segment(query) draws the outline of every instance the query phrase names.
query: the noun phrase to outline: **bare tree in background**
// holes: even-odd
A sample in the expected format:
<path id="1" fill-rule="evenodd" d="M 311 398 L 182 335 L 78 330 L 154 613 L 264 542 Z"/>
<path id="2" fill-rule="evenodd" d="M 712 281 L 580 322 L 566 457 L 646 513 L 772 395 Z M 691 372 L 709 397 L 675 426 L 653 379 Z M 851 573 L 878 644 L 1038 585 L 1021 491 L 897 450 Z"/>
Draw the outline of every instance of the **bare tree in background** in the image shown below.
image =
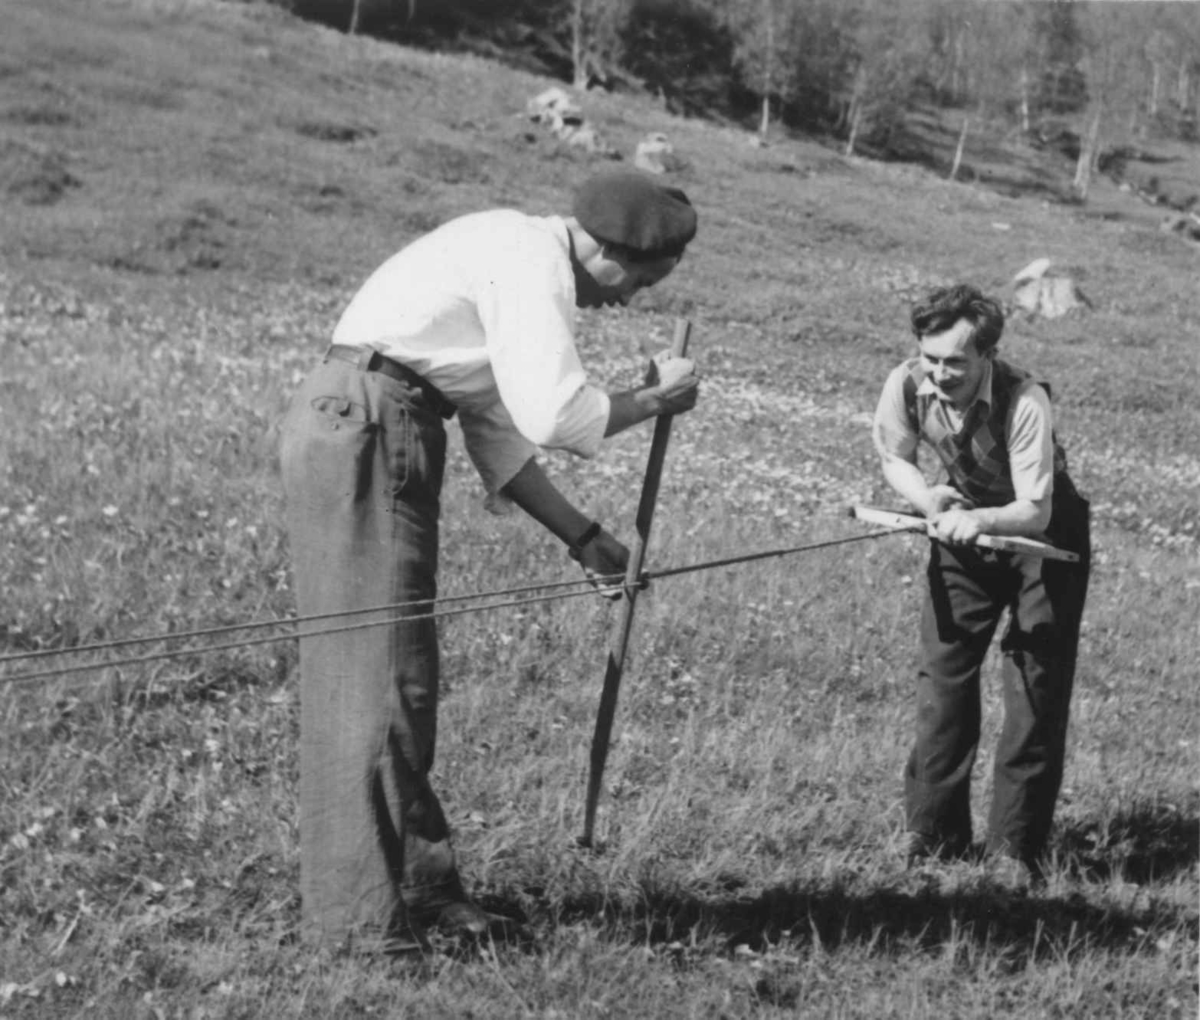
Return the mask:
<path id="1" fill-rule="evenodd" d="M 759 103 L 758 136 L 765 141 L 770 129 L 772 101 L 779 103 L 790 91 L 791 56 L 797 48 L 798 13 L 805 5 L 805 0 L 708 0 L 709 7 L 716 13 L 732 36 L 734 66 L 744 87 L 757 97 Z"/>
<path id="2" fill-rule="evenodd" d="M 956 79 L 961 90 L 959 100 L 964 110 L 958 142 L 949 177 L 956 179 L 972 132 L 978 136 L 990 130 L 1003 132 L 1016 116 L 1022 135 L 1028 135 L 1031 123 L 1031 81 L 1038 63 L 1034 21 L 1028 3 L 979 3 L 965 7 L 956 0 L 941 0 L 965 12 L 961 22 L 961 34 L 955 49 L 955 60 L 964 65 Z"/>
<path id="3" fill-rule="evenodd" d="M 1196 128 L 1197 94 L 1200 90 L 1200 5 L 1186 3 L 1170 5 L 1165 12 L 1165 30 L 1170 40 L 1175 73 L 1174 101 L 1177 113 L 1181 120 L 1191 120 L 1193 134 Z"/>
<path id="4" fill-rule="evenodd" d="M 765 35 L 762 95 L 762 102 L 759 131 L 760 138 L 765 141 L 768 133 L 770 121 L 770 99 L 775 89 L 774 76 L 776 62 L 775 53 L 775 0 L 762 0 Z"/>
<path id="5" fill-rule="evenodd" d="M 569 0 L 570 45 L 573 87 L 585 90 L 593 80 L 608 80 L 611 70 L 619 65 L 623 56 L 621 44 L 621 33 L 630 16 L 633 5 L 632 0 Z"/>
<path id="6" fill-rule="evenodd" d="M 927 53 L 927 5 L 916 0 L 900 5 L 888 0 L 859 0 L 852 32 L 852 53 L 845 97 L 847 133 L 845 155 L 852 155 L 862 132 L 867 128 L 882 127 L 887 138 L 900 118 Z"/>
<path id="7" fill-rule="evenodd" d="M 357 34 L 361 30 L 363 10 L 363 0 L 352 0 L 351 16 L 347 32 L 352 35 Z M 417 12 L 418 0 L 397 0 L 398 4 L 402 4 L 406 12 L 405 22 L 412 22 Z"/>
<path id="8" fill-rule="evenodd" d="M 1200 83 L 1200 3 L 1084 3 L 1071 0 L 606 0 L 336 0 L 351 33 L 381 29 L 402 41 L 421 30 L 421 39 L 447 38 L 465 25 L 473 37 L 512 47 L 514 38 L 577 87 L 643 80 L 671 93 L 681 108 L 748 115 L 750 98 L 759 136 L 765 138 L 780 118 L 843 138 L 846 153 L 854 154 L 866 138 L 886 148 L 912 108 L 918 84 L 944 117 L 953 117 L 958 142 L 950 175 L 959 176 L 978 137 L 1019 127 L 1025 137 L 1046 127 L 1046 143 L 1079 137 L 1083 151 L 1073 183 L 1078 198 L 1085 197 L 1099 149 L 1127 132 L 1146 138 L 1151 131 L 1195 138 L 1197 94 Z M 296 7 L 330 5 L 329 0 L 278 0 Z"/>
<path id="9" fill-rule="evenodd" d="M 1143 95 L 1143 57 L 1154 30 L 1153 22 L 1131 9 L 1131 5 L 1101 4 L 1088 7 L 1085 24 L 1087 45 L 1084 69 L 1088 84 L 1089 101 L 1072 188 L 1075 199 L 1084 203 L 1087 199 L 1091 180 L 1100 154 L 1102 138 L 1107 134 L 1115 141 L 1126 141 L 1122 134 L 1134 135 L 1137 130 Z"/>

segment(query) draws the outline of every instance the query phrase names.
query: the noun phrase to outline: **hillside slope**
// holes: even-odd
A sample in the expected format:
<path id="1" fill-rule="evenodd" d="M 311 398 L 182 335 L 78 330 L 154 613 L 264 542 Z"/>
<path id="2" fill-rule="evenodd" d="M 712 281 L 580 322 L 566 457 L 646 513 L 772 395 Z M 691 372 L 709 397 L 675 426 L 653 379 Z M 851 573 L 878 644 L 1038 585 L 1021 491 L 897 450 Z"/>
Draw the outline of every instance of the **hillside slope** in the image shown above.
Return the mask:
<path id="1" fill-rule="evenodd" d="M 144 306 L 164 302 L 168 318 L 185 307 L 265 308 L 312 303 L 327 330 L 357 280 L 403 242 L 452 215 L 495 204 L 546 212 L 565 208 L 573 184 L 608 161 L 561 145 L 526 119 L 526 101 L 552 83 L 478 59 L 441 56 L 344 35 L 296 20 L 270 5 L 235 5 L 199 0 L 136 0 L 86 5 L 50 0 L 14 9 L 0 44 L 0 185 L 6 193 L 0 251 L 8 287 L 56 281 L 85 294 L 132 293 Z M 686 312 L 698 320 L 698 340 L 718 358 L 726 348 L 748 376 L 787 382 L 802 391 L 836 390 L 866 409 L 887 366 L 906 349 L 906 302 L 929 283 L 962 277 L 997 291 L 1032 258 L 1045 257 L 1079 282 L 1094 305 L 1090 313 L 1052 323 L 1013 321 L 1007 344 L 1052 378 L 1072 430 L 1101 445 L 1111 422 L 1097 402 L 1113 402 L 1133 417 L 1123 431 L 1130 440 L 1169 450 L 1197 435 L 1190 395 L 1195 386 L 1196 276 L 1200 248 L 1158 230 L 1158 214 L 1128 196 L 1100 188 L 1098 212 L 1009 197 L 972 185 L 946 182 L 919 169 L 841 157 L 814 143 L 783 141 L 760 149 L 741 131 L 668 116 L 652 102 L 590 93 L 580 98 L 587 118 L 627 161 L 645 133 L 666 133 L 684 166 L 672 176 L 700 208 L 700 238 L 669 285 L 646 294 L 628 316 Z M 1192 517 L 1182 498 L 1149 514 L 1174 532 Z M 296 338 L 317 346 L 322 333 Z M 1119 351 L 1120 372 L 1105 366 Z"/>
<path id="2" fill-rule="evenodd" d="M 0 116 L 7 128 L 0 160 L 0 177 L 8 194 L 2 252 L 7 258 L 148 275 L 221 272 L 257 279 L 347 284 L 409 237 L 453 214 L 482 206 L 513 204 L 536 210 L 561 209 L 574 182 L 595 167 L 596 158 L 563 149 L 524 119 L 525 102 L 550 83 L 479 60 L 443 57 L 346 36 L 294 20 L 272 6 L 158 1 L 78 6 L 55 1 L 17 7 L 0 48 Z M 786 287 L 832 312 L 850 287 L 855 309 L 865 306 L 856 281 L 826 268 L 848 258 L 931 273 L 962 272 L 994 287 L 1037 254 L 1084 272 L 1102 294 L 1117 287 L 1126 274 L 1122 259 L 1160 257 L 1175 270 L 1185 268 L 1194 252 L 1148 230 L 1140 205 L 1130 199 L 1125 220 L 1098 225 L 1066 208 L 1003 199 L 981 188 L 943 183 L 915 169 L 844 160 L 815 144 L 785 142 L 757 150 L 741 132 L 668 117 L 649 102 L 590 93 L 582 99 L 586 115 L 627 159 L 646 132 L 664 131 L 688 165 L 678 177 L 703 212 L 697 267 L 677 287 L 678 300 L 697 302 L 721 317 L 760 321 Z M 737 275 L 736 286 L 711 284 Z M 1098 262 L 1093 246 L 1113 256 Z"/>
<path id="3" fill-rule="evenodd" d="M 0 181 L 6 193 L 0 251 L 9 281 L 52 280 L 92 293 L 135 292 L 142 303 L 166 302 L 167 315 L 178 315 L 178 295 L 191 307 L 261 304 L 271 288 L 291 289 L 320 309 L 326 325 L 364 273 L 410 238 L 454 214 L 495 204 L 546 212 L 565 208 L 573 184 L 609 160 L 565 147 L 527 119 L 524 104 L 550 83 L 479 59 L 441 56 L 344 35 L 293 19 L 272 5 L 233 5 L 197 0 L 135 0 L 85 6 L 51 0 L 15 9 L 0 47 Z M 799 389 L 839 389 L 865 409 L 884 370 L 906 346 L 906 302 L 929 283 L 961 277 L 1000 291 L 1014 272 L 1038 256 L 1077 279 L 1094 305 L 1088 314 L 1052 323 L 1014 322 L 1008 344 L 1054 379 L 1062 405 L 1081 416 L 1075 431 L 1103 435 L 1106 415 L 1087 420 L 1098 399 L 1138 413 L 1127 434 L 1160 448 L 1165 434 L 1190 437 L 1193 427 L 1177 420 L 1195 379 L 1196 271 L 1200 248 L 1158 230 L 1156 214 L 1134 199 L 1108 191 L 1098 213 L 944 181 L 916 168 L 845 159 L 814 143 L 782 141 L 761 149 L 739 130 L 670 117 L 650 101 L 587 93 L 581 100 L 586 117 L 627 161 L 646 132 L 667 134 L 684 166 L 672 176 L 700 208 L 701 232 L 683 270 L 629 314 L 686 312 L 698 319 L 700 343 L 732 350 L 751 377 L 792 380 Z M 1115 374 L 1103 364 L 1119 347 L 1122 370 Z M 1164 509 L 1177 528 L 1182 508 Z"/>

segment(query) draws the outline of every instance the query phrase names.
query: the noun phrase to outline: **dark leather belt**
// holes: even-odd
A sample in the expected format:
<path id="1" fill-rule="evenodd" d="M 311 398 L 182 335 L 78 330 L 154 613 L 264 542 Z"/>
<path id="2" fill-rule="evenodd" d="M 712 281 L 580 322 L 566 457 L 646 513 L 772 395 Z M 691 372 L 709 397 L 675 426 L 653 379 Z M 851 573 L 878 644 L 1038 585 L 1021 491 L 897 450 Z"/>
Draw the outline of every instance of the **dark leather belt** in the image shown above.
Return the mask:
<path id="1" fill-rule="evenodd" d="M 329 347 L 325 356 L 326 361 L 331 358 L 352 364 L 364 371 L 378 372 L 419 389 L 426 398 L 435 412 L 445 419 L 451 419 L 458 409 L 433 385 L 416 372 L 401 363 L 385 357 L 377 351 L 366 348 L 335 344 Z"/>

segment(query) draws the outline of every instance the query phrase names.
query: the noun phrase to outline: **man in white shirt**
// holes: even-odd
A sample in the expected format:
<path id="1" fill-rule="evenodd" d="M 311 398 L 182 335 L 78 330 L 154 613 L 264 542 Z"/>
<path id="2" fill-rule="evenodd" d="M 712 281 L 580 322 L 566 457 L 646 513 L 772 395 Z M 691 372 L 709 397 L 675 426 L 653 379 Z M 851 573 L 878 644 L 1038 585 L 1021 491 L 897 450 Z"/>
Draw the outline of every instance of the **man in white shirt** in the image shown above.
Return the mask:
<path id="1" fill-rule="evenodd" d="M 1069 705 L 1089 569 L 1089 511 L 1067 473 L 1065 455 L 1054 437 L 1049 392 L 1026 372 L 995 357 L 1005 321 L 999 304 L 967 284 L 935 290 L 912 308 L 911 323 L 920 352 L 890 373 L 875 413 L 874 439 L 887 483 L 932 522 L 937 540 L 931 546 L 920 634 L 920 658 L 916 688 L 916 740 L 904 774 L 910 860 L 963 856 L 972 846 L 970 782 L 980 734 L 980 670 L 1002 613 L 1008 608 L 1011 619 L 1002 640 L 1005 719 L 996 752 L 986 847 L 999 872 L 1020 885 L 1037 878 L 1062 778 Z M 1024 554 L 988 552 L 974 543 L 982 533 L 1042 538 L 1081 554 L 1077 565 Z M 916 463 L 919 444 L 932 447 L 947 481 L 931 486 Z"/>
<path id="2" fill-rule="evenodd" d="M 488 508 L 502 513 L 514 503 L 562 540 L 590 577 L 622 574 L 628 557 L 626 547 L 558 492 L 535 459 L 540 446 L 592 457 L 604 438 L 659 414 L 687 412 L 697 400 L 699 379 L 688 358 L 659 358 L 653 383 L 613 394 L 589 385 L 574 345 L 574 309 L 620 304 L 671 273 L 696 231 L 696 213 L 684 194 L 642 174 L 622 170 L 593 177 L 578 188 L 570 217 L 534 217 L 509 209 L 460 216 L 415 241 L 378 267 L 345 309 L 325 357 L 297 392 L 283 427 L 282 459 L 298 613 L 310 617 L 405 601 L 428 613 L 436 596 L 439 502 L 445 455 L 444 419 L 458 414 L 468 454 L 483 480 Z M 301 639 L 300 839 L 303 912 L 308 929 L 335 938 L 363 928 L 423 943 L 426 928 L 480 936 L 501 921 L 469 900 L 459 877 L 444 815 L 428 779 L 434 756 L 438 678 L 436 623 L 429 618 Z"/>

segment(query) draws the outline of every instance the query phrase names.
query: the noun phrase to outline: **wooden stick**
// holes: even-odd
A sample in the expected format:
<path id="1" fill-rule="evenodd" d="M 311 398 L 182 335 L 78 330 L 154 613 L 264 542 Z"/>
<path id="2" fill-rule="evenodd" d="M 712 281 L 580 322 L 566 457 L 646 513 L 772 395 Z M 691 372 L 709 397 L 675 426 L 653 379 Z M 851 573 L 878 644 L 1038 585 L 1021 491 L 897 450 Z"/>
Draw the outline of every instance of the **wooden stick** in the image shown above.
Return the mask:
<path id="1" fill-rule="evenodd" d="M 615 640 L 610 647 L 591 747 L 590 769 L 586 796 L 584 830 L 578 841 L 581 846 L 590 847 L 593 843 L 596 812 L 607 758 L 618 695 L 642 571 L 673 419 L 673 414 L 664 414 L 657 417 L 636 516 L 636 535 L 627 565 L 621 621 Z M 687 353 L 691 324 L 687 319 L 677 318 L 671 354 L 680 358 Z"/>
<path id="2" fill-rule="evenodd" d="M 976 537 L 975 544 L 981 547 L 1000 551 L 1020 553 L 1069 562 L 1078 562 L 1080 558 L 1077 553 L 1032 539 L 1018 536 L 997 536 L 984 534 Z M 850 511 L 851 516 L 866 523 L 878 525 L 896 530 L 902 530 L 925 534 L 934 537 L 931 523 L 924 517 L 884 509 L 865 506 L 854 506 Z"/>

